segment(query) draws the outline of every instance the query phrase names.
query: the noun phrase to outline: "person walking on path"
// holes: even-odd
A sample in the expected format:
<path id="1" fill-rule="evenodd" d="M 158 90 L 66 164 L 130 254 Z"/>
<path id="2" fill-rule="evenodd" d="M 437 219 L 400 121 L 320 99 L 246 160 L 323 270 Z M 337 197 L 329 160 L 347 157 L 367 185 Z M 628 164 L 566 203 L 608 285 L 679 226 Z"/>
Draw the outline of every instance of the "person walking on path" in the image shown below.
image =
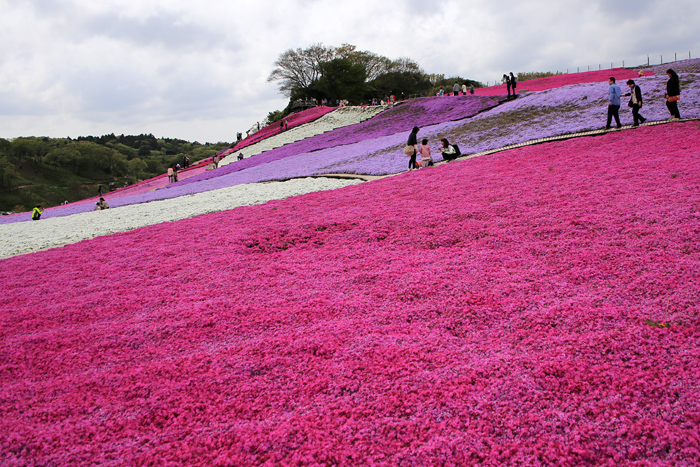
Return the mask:
<path id="1" fill-rule="evenodd" d="M 416 151 L 417 141 L 417 134 L 419 130 L 419 127 L 415 126 L 412 130 L 408 138 L 404 152 L 410 157 L 409 164 L 409 170 L 417 168 L 416 161 L 417 149 Z"/>
<path id="2" fill-rule="evenodd" d="M 167 171 L 167 172 L 169 183 L 172 183 L 173 181 L 173 177 L 174 171 L 172 166 L 170 166 Z"/>
<path id="3" fill-rule="evenodd" d="M 467 87 L 466 83 L 463 83 L 462 87 L 462 91 L 463 95 L 467 95 Z"/>
<path id="4" fill-rule="evenodd" d="M 212 159 L 214 169 L 218 168 L 219 160 L 218 154 L 215 154 Z"/>
<path id="5" fill-rule="evenodd" d="M 510 74 L 510 80 L 512 89 L 513 97 L 515 97 L 516 93 L 516 89 L 517 83 L 516 79 L 513 73 L 511 71 Z"/>
<path id="6" fill-rule="evenodd" d="M 631 96 L 628 106 L 632 108 L 633 120 L 634 121 L 633 126 L 638 126 L 640 122 L 645 124 L 646 120 L 639 112 L 639 111 L 643 104 L 641 89 L 638 85 L 635 84 L 634 80 L 631 79 L 626 82 L 630 89 L 630 93 L 627 93 L 626 96 Z"/>
<path id="7" fill-rule="evenodd" d="M 98 184 L 98 196 L 102 196 L 103 193 L 102 192 L 103 189 L 101 184 Z"/>
<path id="8" fill-rule="evenodd" d="M 678 107 L 678 102 L 680 99 L 680 82 L 677 73 L 672 69 L 668 69 L 667 74 L 670 80 L 667 82 L 666 101 L 666 105 L 671 115 L 670 119 L 668 120 L 681 119 Z"/>
<path id="9" fill-rule="evenodd" d="M 459 87 L 458 83 L 455 83 L 453 87 L 453 94 L 454 96 L 458 96 L 459 94 Z"/>
<path id="10" fill-rule="evenodd" d="M 621 91 L 620 87 L 616 83 L 615 77 L 609 77 L 609 85 L 608 96 L 609 100 L 608 109 L 606 129 L 611 129 L 611 124 L 613 116 L 616 122 L 617 128 L 621 128 L 621 125 L 619 117 L 619 110 L 621 102 Z"/>
<path id="11" fill-rule="evenodd" d="M 39 204 L 35 206 L 32 213 L 32 220 L 40 220 L 41 214 L 42 216 L 43 211 L 40 204 Z"/>

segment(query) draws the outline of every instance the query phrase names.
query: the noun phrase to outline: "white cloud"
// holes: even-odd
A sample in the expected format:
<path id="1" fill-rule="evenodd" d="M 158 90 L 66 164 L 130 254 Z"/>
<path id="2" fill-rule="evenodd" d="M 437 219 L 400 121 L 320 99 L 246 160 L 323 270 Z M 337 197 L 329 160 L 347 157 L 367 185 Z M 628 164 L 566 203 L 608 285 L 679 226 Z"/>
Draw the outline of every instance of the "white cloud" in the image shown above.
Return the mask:
<path id="1" fill-rule="evenodd" d="M 636 1 L 571 0 L 567 2 L 486 0 L 455 1 L 449 0 L 330 1 L 312 0 L 218 2 L 213 0 L 106 0 L 98 3 L 81 0 L 0 0 L 0 138 L 31 135 L 70 136 L 111 133 L 145 133 L 203 141 L 233 140 L 236 131 L 244 131 L 271 111 L 287 105 L 274 83 L 265 82 L 277 57 L 284 50 L 322 42 L 328 46 L 346 43 L 393 58 L 405 56 L 414 59 L 427 71 L 493 82 L 504 72 L 585 70 L 589 67 L 644 63 L 648 53 L 657 64 L 662 53 L 667 61 L 676 52 L 686 58 L 689 50 L 700 55 L 700 43 L 696 31 L 700 16 L 694 0 Z"/>

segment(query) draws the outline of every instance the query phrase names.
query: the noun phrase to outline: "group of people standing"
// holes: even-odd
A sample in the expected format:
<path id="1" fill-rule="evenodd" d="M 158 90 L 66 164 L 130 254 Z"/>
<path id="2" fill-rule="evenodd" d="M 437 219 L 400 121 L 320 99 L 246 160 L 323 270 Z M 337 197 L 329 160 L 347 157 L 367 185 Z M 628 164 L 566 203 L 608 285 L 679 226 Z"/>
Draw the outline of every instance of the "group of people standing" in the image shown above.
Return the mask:
<path id="1" fill-rule="evenodd" d="M 680 119 L 680 114 L 677 103 L 680 99 L 680 81 L 677 73 L 672 69 L 667 69 L 667 75 L 669 78 L 665 95 L 666 105 L 671 115 L 669 120 Z M 616 83 L 615 77 L 609 77 L 608 101 L 609 99 L 607 118 L 606 129 L 611 129 L 611 123 L 614 118 L 617 128 L 622 128 L 619 115 L 619 111 L 621 104 L 622 90 Z M 624 96 L 631 96 L 628 105 L 632 110 L 633 120 L 633 126 L 636 126 L 647 121 L 639 112 L 643 105 L 643 99 L 641 89 L 631 78 L 626 83 L 631 91 Z M 642 71 L 639 76 L 643 76 Z"/>
<path id="2" fill-rule="evenodd" d="M 509 99 L 511 96 L 511 89 L 512 91 L 512 96 L 515 97 L 516 93 L 517 82 L 516 78 L 512 72 L 508 74 L 504 74 L 502 78 L 502 83 L 506 84 Z"/>
<path id="3" fill-rule="evenodd" d="M 421 130 L 417 126 L 412 129 L 405 147 L 404 152 L 409 158 L 409 170 L 433 166 L 434 162 L 431 155 L 431 149 L 426 138 L 422 139 L 421 144 L 418 145 L 417 133 Z M 461 155 L 458 145 L 451 145 L 446 138 L 442 138 L 440 150 L 444 160 L 449 161 L 453 160 Z"/>
<path id="4" fill-rule="evenodd" d="M 463 95 L 467 95 L 468 93 L 474 95 L 475 91 L 474 85 L 472 83 L 468 88 L 466 83 L 462 83 L 461 90 Z M 454 96 L 458 96 L 460 91 L 460 87 L 458 83 L 454 83 L 453 90 L 452 92 Z M 443 88 L 441 88 L 436 95 L 439 97 L 445 96 L 445 92 Z M 446 94 L 449 95 L 449 92 Z"/>

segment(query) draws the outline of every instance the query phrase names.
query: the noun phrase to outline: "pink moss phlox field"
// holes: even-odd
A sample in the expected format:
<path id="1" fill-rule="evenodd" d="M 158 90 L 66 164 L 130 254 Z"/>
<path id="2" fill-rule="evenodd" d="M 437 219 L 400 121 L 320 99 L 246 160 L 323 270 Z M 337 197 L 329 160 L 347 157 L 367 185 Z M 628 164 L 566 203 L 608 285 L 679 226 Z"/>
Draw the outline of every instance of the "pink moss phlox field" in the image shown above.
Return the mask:
<path id="1" fill-rule="evenodd" d="M 313 121 L 337 109 L 337 107 L 319 106 L 313 108 L 307 109 L 290 115 L 284 119 L 287 123 L 287 128 L 290 129 Z M 269 137 L 281 133 L 279 121 L 266 126 L 259 131 L 243 139 L 233 150 L 228 152 L 228 154 L 235 152 Z"/>
<path id="2" fill-rule="evenodd" d="M 153 226 L 0 261 L 0 379 L 0 464 L 6 466 L 45 465 L 423 465 L 692 466 L 700 456 L 700 348 L 698 316 L 700 297 L 700 130 L 694 121 L 526 147 L 340 189 Z"/>
<path id="3" fill-rule="evenodd" d="M 639 70 L 620 68 L 606 70 L 574 73 L 557 75 L 517 82 L 516 87 L 516 93 L 542 91 L 570 85 L 606 81 L 613 75 L 620 84 L 629 79 L 637 79 L 639 76 Z M 503 95 L 507 94 L 507 87 L 504 83 L 500 85 L 481 88 L 475 90 L 475 95 Z M 644 76 L 652 76 L 655 74 L 648 70 L 643 70 Z"/>

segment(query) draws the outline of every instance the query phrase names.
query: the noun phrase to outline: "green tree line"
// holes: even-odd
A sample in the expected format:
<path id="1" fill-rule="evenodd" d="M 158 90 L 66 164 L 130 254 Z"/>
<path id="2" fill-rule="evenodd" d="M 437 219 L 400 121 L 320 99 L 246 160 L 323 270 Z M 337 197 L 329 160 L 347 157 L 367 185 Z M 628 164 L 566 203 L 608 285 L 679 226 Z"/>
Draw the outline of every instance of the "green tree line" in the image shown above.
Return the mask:
<path id="1" fill-rule="evenodd" d="M 38 204 L 48 207 L 97 195 L 98 186 L 102 185 L 105 192 L 111 187 L 118 188 L 165 173 L 170 165 L 178 163 L 183 165 L 185 155 L 189 156 L 191 164 L 211 156 L 215 153 L 230 146 L 227 142 L 201 144 L 178 139 L 156 138 L 150 133 L 135 136 L 110 134 L 98 137 L 90 136 L 76 138 L 20 137 L 9 140 L 0 138 L 0 211 L 25 211 Z"/>

